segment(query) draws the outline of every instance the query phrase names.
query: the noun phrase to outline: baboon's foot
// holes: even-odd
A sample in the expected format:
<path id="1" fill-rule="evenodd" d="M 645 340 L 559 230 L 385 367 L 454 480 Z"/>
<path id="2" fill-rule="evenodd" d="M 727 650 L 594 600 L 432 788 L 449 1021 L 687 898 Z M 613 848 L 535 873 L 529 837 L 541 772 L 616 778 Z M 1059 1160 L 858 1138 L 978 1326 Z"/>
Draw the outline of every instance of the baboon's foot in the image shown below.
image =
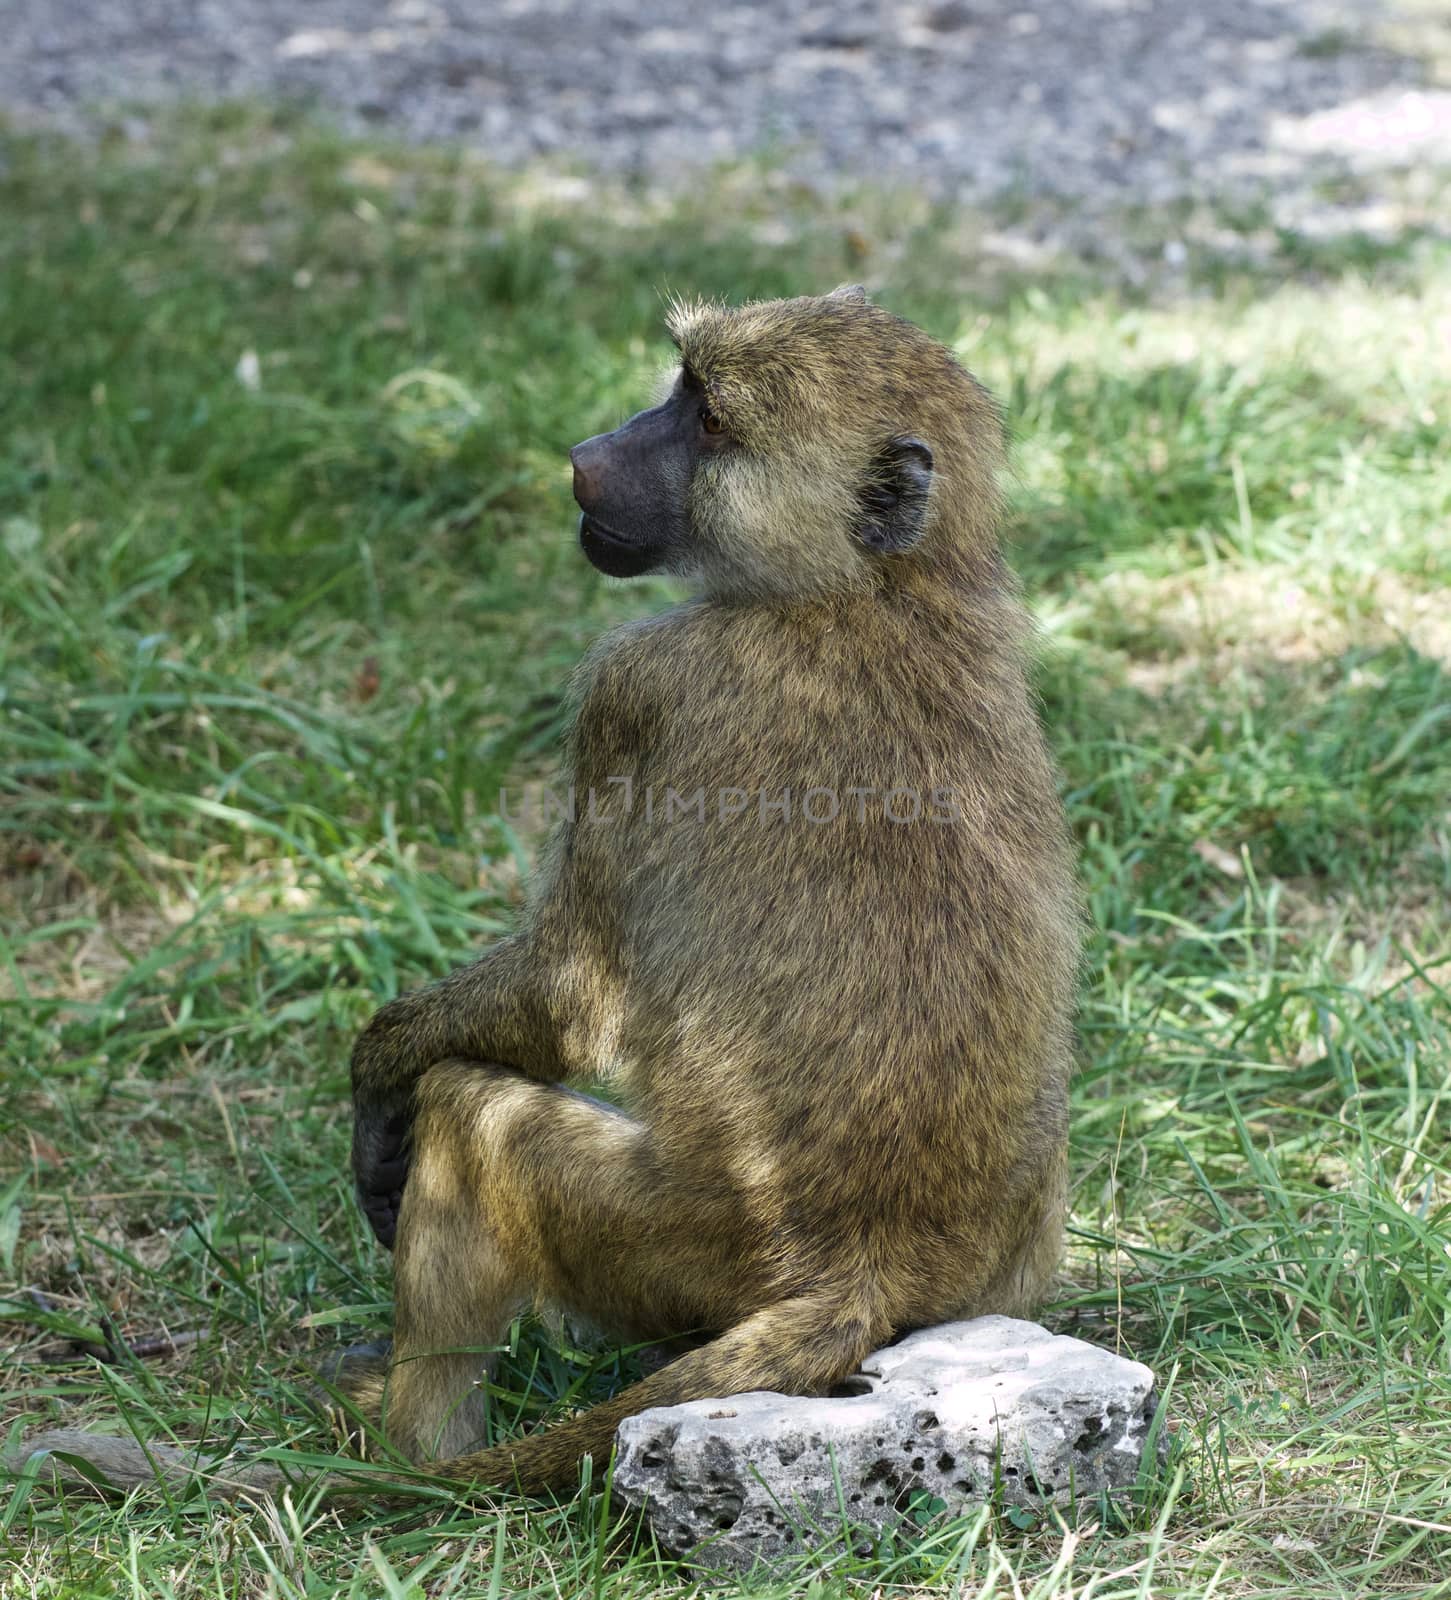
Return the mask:
<path id="1" fill-rule="evenodd" d="M 352 1345 L 330 1353 L 317 1368 L 317 1382 L 310 1388 L 309 1399 L 332 1429 L 340 1450 L 366 1457 L 372 1454 L 369 1441 L 381 1441 L 384 1392 L 391 1360 L 392 1339 L 384 1338 Z"/>

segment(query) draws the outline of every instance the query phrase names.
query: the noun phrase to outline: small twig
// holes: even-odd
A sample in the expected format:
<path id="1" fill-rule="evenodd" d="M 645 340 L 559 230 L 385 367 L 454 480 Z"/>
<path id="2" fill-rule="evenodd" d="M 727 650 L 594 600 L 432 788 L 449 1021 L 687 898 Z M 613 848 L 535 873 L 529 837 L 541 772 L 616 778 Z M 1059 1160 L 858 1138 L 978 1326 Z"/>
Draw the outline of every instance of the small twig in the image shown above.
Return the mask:
<path id="1" fill-rule="evenodd" d="M 76 1339 L 68 1340 L 63 1352 L 46 1358 L 49 1365 L 76 1364 L 88 1358 L 109 1366 L 127 1358 L 143 1359 L 170 1356 L 199 1342 L 210 1329 L 204 1326 L 172 1333 L 158 1332 L 131 1341 L 112 1336 L 106 1343 Z"/>
<path id="2" fill-rule="evenodd" d="M 209 1330 L 206 1326 L 194 1329 L 181 1330 L 173 1334 L 155 1334 L 129 1342 L 129 1350 L 132 1356 L 142 1359 L 176 1354 L 181 1350 L 199 1342 Z"/>

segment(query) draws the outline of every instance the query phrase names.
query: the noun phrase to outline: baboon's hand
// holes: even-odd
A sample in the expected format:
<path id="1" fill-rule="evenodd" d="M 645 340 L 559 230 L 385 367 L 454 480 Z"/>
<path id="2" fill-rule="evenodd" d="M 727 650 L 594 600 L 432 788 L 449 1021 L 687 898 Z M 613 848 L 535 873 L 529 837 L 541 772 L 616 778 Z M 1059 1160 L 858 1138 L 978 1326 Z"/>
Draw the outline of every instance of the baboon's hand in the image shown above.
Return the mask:
<path id="1" fill-rule="evenodd" d="M 380 1243 L 391 1250 L 395 1238 L 402 1196 L 410 1165 L 412 1115 L 406 1110 L 372 1107 L 355 1101 L 352 1163 L 358 1202 Z"/>
<path id="2" fill-rule="evenodd" d="M 381 1244 L 392 1248 L 411 1155 L 409 1138 L 413 1119 L 413 1095 L 418 1078 L 433 1061 L 448 1053 L 447 1009 L 439 1004 L 440 986 L 399 995 L 376 1012 L 354 1044 L 351 1061 L 354 1125 L 352 1163 L 359 1202 Z"/>
<path id="3" fill-rule="evenodd" d="M 351 1062 L 354 1121 L 352 1164 L 358 1201 L 378 1239 L 385 1247 L 392 1248 L 408 1169 L 413 1090 L 418 1075 L 428 1063 L 421 1047 L 427 1045 L 427 1025 L 431 1009 L 428 990 L 401 995 L 379 1009 L 355 1042 Z"/>

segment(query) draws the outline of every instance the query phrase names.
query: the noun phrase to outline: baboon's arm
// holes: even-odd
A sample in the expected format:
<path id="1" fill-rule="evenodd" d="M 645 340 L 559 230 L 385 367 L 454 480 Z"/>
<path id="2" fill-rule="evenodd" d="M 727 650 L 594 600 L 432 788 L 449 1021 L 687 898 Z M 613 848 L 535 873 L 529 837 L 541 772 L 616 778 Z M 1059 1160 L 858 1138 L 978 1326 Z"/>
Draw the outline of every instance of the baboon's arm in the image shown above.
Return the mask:
<path id="1" fill-rule="evenodd" d="M 618 885 L 601 879 L 596 856 L 585 849 L 573 820 L 562 823 L 543 850 L 533 881 L 530 906 L 521 932 L 497 941 L 478 959 L 425 988 L 400 996 L 377 1011 L 355 1044 L 351 1062 L 354 1105 L 394 1116 L 405 1111 L 418 1078 L 435 1064 L 447 1058 L 499 1063 L 545 1082 L 558 1082 L 576 1067 L 563 1041 L 598 1022 L 596 1013 L 609 988 L 618 931 L 605 924 Z M 604 775 L 634 771 L 642 719 L 636 706 L 646 652 L 634 648 L 623 671 L 614 648 L 598 647 L 582 671 L 589 685 L 572 737 L 573 747 L 564 777 L 585 791 L 609 794 L 615 780 Z"/>
<path id="2" fill-rule="evenodd" d="M 500 940 L 475 961 L 428 987 L 401 995 L 378 1010 L 354 1045 L 351 1066 L 354 1101 L 360 1105 L 399 1108 L 407 1102 L 419 1077 L 439 1060 L 454 1058 L 501 1062 L 547 1082 L 561 1078 L 556 1015 L 536 938 L 526 933 Z"/>
<path id="3" fill-rule="evenodd" d="M 542 1077 L 559 1077 L 558 1055 L 549 1048 L 553 1028 L 530 954 L 528 934 L 494 944 L 480 959 L 427 988 L 401 995 L 377 1011 L 354 1046 L 351 1063 L 354 1122 L 351 1161 L 358 1201 L 379 1241 L 391 1249 L 410 1163 L 415 1084 L 432 1064 L 447 1058 L 501 1061 Z"/>
<path id="4" fill-rule="evenodd" d="M 503 1064 L 547 1083 L 561 1080 L 571 1067 L 563 1038 L 588 1010 L 599 986 L 590 980 L 601 964 L 588 953 L 599 948 L 579 907 L 580 898 L 563 837 L 551 849 L 544 873 L 546 888 L 522 932 L 497 942 L 475 961 L 430 986 L 400 996 L 379 1009 L 355 1044 L 351 1062 L 354 1121 L 352 1166 L 360 1204 L 380 1241 L 391 1248 L 409 1166 L 414 1093 L 418 1080 L 436 1063 L 449 1059 Z"/>

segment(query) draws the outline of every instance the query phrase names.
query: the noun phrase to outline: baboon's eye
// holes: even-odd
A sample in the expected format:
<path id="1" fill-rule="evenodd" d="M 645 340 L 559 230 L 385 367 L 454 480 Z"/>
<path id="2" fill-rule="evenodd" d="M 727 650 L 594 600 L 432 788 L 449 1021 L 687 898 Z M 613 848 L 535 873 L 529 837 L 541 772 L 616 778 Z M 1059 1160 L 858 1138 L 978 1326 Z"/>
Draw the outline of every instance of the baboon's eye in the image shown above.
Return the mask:
<path id="1" fill-rule="evenodd" d="M 715 436 L 722 434 L 726 431 L 726 424 L 706 406 L 702 406 L 699 413 L 700 422 L 703 430 L 708 434 Z"/>

